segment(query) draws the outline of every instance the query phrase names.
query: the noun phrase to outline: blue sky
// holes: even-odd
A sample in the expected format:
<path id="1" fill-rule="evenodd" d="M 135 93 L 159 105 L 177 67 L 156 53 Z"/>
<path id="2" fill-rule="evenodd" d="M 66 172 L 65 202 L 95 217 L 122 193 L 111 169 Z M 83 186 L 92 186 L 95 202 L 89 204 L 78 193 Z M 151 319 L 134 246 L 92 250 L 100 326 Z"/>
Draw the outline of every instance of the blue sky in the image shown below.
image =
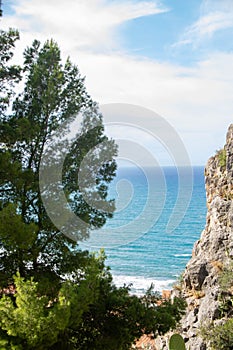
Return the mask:
<path id="1" fill-rule="evenodd" d="M 141 17 L 130 21 L 124 24 L 120 32 L 123 39 L 123 46 L 127 52 L 131 52 L 135 55 L 139 55 L 153 59 L 163 61 L 189 66 L 195 65 L 199 61 L 209 55 L 210 52 L 223 51 L 229 52 L 233 50 L 233 44 L 231 39 L 233 34 L 233 28 L 232 23 L 224 26 L 224 18 L 226 8 L 222 5 L 225 1 L 209 1 L 209 7 L 207 1 L 197 0 L 191 0 L 187 1 L 181 0 L 172 1 L 164 0 L 161 4 L 161 8 L 165 11 L 158 14 Z M 219 16 L 222 10 L 222 27 L 220 22 L 217 18 L 212 22 L 213 26 L 219 24 L 221 28 L 217 29 L 212 28 L 208 34 L 204 35 L 197 31 L 188 37 L 188 30 L 201 19 L 207 18 L 208 15 L 213 15 L 219 13 Z M 181 43 L 184 39 L 191 41 L 186 43 Z M 211 5 L 215 8 L 211 11 Z"/>
<path id="2" fill-rule="evenodd" d="M 3 4 L 3 17 L 1 21 L 1 28 L 16 27 L 21 31 L 21 39 L 16 52 L 16 59 L 22 61 L 22 51 L 35 37 L 43 41 L 52 37 L 58 42 L 65 57 L 69 55 L 74 62 L 78 64 L 82 75 L 86 75 L 86 85 L 93 98 L 101 104 L 112 103 L 125 103 L 136 104 L 156 112 L 168 121 L 178 133 L 183 141 L 193 164 L 205 164 L 208 158 L 219 148 L 223 146 L 228 125 L 233 122 L 233 4 L 232 0 L 146 0 L 67 0 L 62 2 L 55 0 L 5 0 Z"/>
<path id="3" fill-rule="evenodd" d="M 193 54 L 193 50 L 191 50 L 184 55 L 182 50 L 177 50 L 173 45 L 178 42 L 184 31 L 188 27 L 190 23 L 194 22 L 199 18 L 201 1 L 195 0 L 186 1 L 182 0 L 175 1 L 164 1 L 161 7 L 165 11 L 160 14 L 152 15 L 135 19 L 126 23 L 121 33 L 124 39 L 123 43 L 126 50 L 130 50 L 136 54 L 156 59 L 185 64 L 191 64 L 194 60 L 192 56 Z"/>

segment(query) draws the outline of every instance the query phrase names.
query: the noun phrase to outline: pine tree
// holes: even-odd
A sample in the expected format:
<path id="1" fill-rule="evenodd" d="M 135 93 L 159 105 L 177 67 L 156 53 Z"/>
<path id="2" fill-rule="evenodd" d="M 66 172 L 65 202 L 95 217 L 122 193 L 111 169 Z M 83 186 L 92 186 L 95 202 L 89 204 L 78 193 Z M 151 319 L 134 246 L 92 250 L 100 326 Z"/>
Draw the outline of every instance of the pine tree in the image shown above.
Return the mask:
<path id="1" fill-rule="evenodd" d="M 14 92 L 13 88 L 15 84 L 19 82 L 21 78 L 21 70 L 20 66 L 8 64 L 13 56 L 13 51 L 15 47 L 15 43 L 19 38 L 19 31 L 12 29 L 10 29 L 7 31 L 0 30 L 0 115 L 2 118 L 2 114 L 6 112 L 6 110 L 10 103 L 10 100 Z"/>
<path id="2" fill-rule="evenodd" d="M 94 175 L 95 189 L 98 200 L 107 202 L 107 196 L 108 184 L 115 174 L 116 166 L 113 158 L 116 154 L 116 145 L 105 137 L 102 117 L 98 110 L 98 106 L 92 100 L 87 92 L 77 66 L 71 63 L 69 58 L 62 65 L 60 51 L 57 44 L 53 40 L 47 41 L 42 47 L 36 39 L 31 46 L 25 50 L 23 72 L 25 83 L 23 92 L 16 97 L 12 105 L 12 112 L 1 116 L 1 147 L 0 166 L 1 170 L 0 179 L 0 223 L 1 260 L 0 264 L 1 278 L 1 283 L 9 283 L 14 273 L 19 270 L 21 277 L 33 275 L 36 280 L 48 278 L 60 281 L 61 277 L 73 271 L 84 254 L 77 250 L 77 239 L 87 238 L 91 227 L 100 228 L 112 214 L 114 203 L 110 201 L 109 206 L 110 210 L 106 211 L 92 207 L 85 198 L 83 192 L 91 192 L 89 188 L 80 189 L 78 178 L 81 163 L 90 150 L 95 149 L 94 155 L 87 165 L 89 174 Z M 70 148 L 63 165 L 62 180 L 60 184 L 72 211 L 85 224 L 78 227 L 70 227 L 69 237 L 64 235 L 59 227 L 50 218 L 43 205 L 39 179 L 41 163 L 53 181 L 52 173 L 51 158 L 47 163 L 42 160 L 52 136 L 57 133 L 61 138 L 53 146 L 55 153 L 52 157 L 52 162 L 63 161 L 64 149 Z M 65 138 L 69 126 L 78 114 L 82 118 L 80 135 L 71 140 Z M 103 152 L 95 148 L 98 144 L 103 145 L 109 157 L 98 169 L 96 166 Z M 55 184 L 51 181 L 51 189 L 44 191 L 56 202 Z M 61 125 L 63 134 L 59 135 Z M 7 44 L 6 49 L 13 45 Z M 14 73 L 10 78 L 15 79 Z M 2 102 L 2 109 L 6 107 Z"/>
<path id="3" fill-rule="evenodd" d="M 88 94 L 77 66 L 71 63 L 69 57 L 63 65 L 59 48 L 53 40 L 47 41 L 43 46 L 36 40 L 24 53 L 24 64 L 22 68 L 10 64 L 15 42 L 19 36 L 17 31 L 10 30 L 6 32 L 0 32 L 0 85 L 1 89 L 0 102 L 0 313 L 0 348 L 15 350 L 88 350 L 129 350 L 133 341 L 143 333 L 160 333 L 174 325 L 181 315 L 181 310 L 170 305 L 161 309 L 151 303 L 151 298 L 147 296 L 145 300 L 129 294 L 129 287 L 116 288 L 113 283 L 109 269 L 105 265 L 105 257 L 102 251 L 99 256 L 78 250 L 77 242 L 87 237 L 92 228 L 101 227 L 114 211 L 114 202 L 108 199 L 108 186 L 116 172 L 116 164 L 114 158 L 117 152 L 115 143 L 107 138 L 104 132 L 103 120 L 97 105 Z M 72 138 L 67 135 L 77 115 L 81 120 L 79 133 Z M 20 81 L 22 74 L 24 90 L 14 98 L 14 84 Z M 171 317 L 165 316 L 170 308 Z M 62 169 L 61 174 L 56 174 Z"/>

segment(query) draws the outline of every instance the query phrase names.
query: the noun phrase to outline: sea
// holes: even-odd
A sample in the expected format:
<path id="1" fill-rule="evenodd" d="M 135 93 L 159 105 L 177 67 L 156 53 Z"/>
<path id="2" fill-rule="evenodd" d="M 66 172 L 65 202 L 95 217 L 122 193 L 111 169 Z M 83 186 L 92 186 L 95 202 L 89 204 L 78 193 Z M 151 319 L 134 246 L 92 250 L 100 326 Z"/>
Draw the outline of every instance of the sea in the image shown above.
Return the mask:
<path id="1" fill-rule="evenodd" d="M 204 180 L 204 166 L 198 166 L 188 168 L 178 168 L 171 166 L 157 169 L 151 168 L 143 169 L 135 167 L 120 167 L 117 172 L 117 176 L 111 184 L 108 197 L 116 200 L 116 211 L 111 219 L 108 219 L 104 227 L 100 230 L 94 231 L 89 240 L 85 241 L 82 247 L 94 251 L 104 248 L 107 257 L 106 264 L 110 267 L 114 282 L 117 286 L 130 285 L 131 293 L 142 296 L 153 283 L 155 290 L 160 291 L 167 289 L 171 289 L 173 284 L 178 280 L 184 270 L 186 265 L 191 257 L 194 242 L 199 239 L 202 231 L 205 227 L 206 217 L 206 198 Z"/>

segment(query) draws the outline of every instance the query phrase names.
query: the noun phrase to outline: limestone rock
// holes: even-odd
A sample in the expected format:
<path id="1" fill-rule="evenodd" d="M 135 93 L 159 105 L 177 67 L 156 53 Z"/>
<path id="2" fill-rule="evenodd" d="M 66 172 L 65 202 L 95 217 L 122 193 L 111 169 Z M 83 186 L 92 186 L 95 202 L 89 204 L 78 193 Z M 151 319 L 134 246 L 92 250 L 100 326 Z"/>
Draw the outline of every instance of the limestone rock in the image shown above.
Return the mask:
<path id="1" fill-rule="evenodd" d="M 192 350 L 206 350 L 207 346 L 199 336 L 199 328 L 207 321 L 212 320 L 218 322 L 220 317 L 219 304 L 219 275 L 224 264 L 231 258 L 233 258 L 233 124 L 231 124 L 228 130 L 224 149 L 208 160 L 205 170 L 205 180 L 207 203 L 207 208 L 206 225 L 199 240 L 194 245 L 192 257 L 185 269 L 181 293 L 186 298 L 187 306 L 187 311 L 181 322 L 180 333 L 186 341 L 186 348 Z M 164 345 L 167 337 L 163 337 L 163 349 L 167 349 Z M 224 157 L 220 162 L 220 156 Z"/>
<path id="2" fill-rule="evenodd" d="M 219 296 L 219 286 L 218 281 L 220 272 L 223 265 L 229 257 L 233 257 L 233 220 L 232 222 L 233 211 L 233 123 L 229 128 L 227 133 L 226 144 L 223 151 L 226 155 L 226 165 L 220 164 L 218 153 L 208 161 L 205 170 L 205 178 L 207 202 L 207 209 L 206 226 L 199 241 L 194 246 L 192 258 L 187 265 L 184 274 L 183 291 L 184 295 L 192 294 L 192 297 L 186 298 L 188 306 L 186 315 L 183 318 L 181 326 L 186 332 L 183 333 L 187 340 L 187 347 L 191 350 L 201 350 L 206 349 L 206 345 L 198 335 L 198 328 L 208 320 L 217 320 L 220 316 L 218 296 Z M 197 304 L 197 298 L 199 298 L 199 302 Z M 196 309 L 192 309 L 194 304 Z"/>

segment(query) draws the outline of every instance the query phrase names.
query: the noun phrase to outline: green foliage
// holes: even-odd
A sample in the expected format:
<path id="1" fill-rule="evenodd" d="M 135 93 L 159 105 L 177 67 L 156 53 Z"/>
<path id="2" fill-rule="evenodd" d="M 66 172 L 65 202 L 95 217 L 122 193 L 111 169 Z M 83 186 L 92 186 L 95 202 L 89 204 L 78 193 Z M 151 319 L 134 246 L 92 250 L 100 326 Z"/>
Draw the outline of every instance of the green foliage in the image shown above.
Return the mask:
<path id="1" fill-rule="evenodd" d="M 0 136 L 1 140 L 0 159 L 0 204 L 1 216 L 0 239 L 1 244 L 0 257 L 0 287 L 11 283 L 12 277 L 18 269 L 22 277 L 34 276 L 35 280 L 51 285 L 52 280 L 55 289 L 59 287 L 58 282 L 66 275 L 77 269 L 87 253 L 82 253 L 78 250 L 76 242 L 63 235 L 59 228 L 54 225 L 44 208 L 39 185 L 39 170 L 42 163 L 42 155 L 52 136 L 58 133 L 62 124 L 66 125 L 62 134 L 54 145 L 55 152 L 44 166 L 48 174 L 52 178 L 54 172 L 50 163 L 62 161 L 64 154 L 64 147 L 71 148 L 65 158 L 63 169 L 62 187 L 72 212 L 87 223 L 86 227 L 71 227 L 69 234 L 77 240 L 88 237 L 90 228 L 96 228 L 101 227 L 114 209 L 114 202 L 108 201 L 110 211 L 97 210 L 88 204 L 78 181 L 80 165 L 85 155 L 97 145 L 105 142 L 109 158 L 102 164 L 97 167 L 101 154 L 96 150 L 94 161 L 90 162 L 88 171 L 94 177 L 96 185 L 94 190 L 97 194 L 97 204 L 103 200 L 107 201 L 108 185 L 115 174 L 116 164 L 113 158 L 116 154 L 116 145 L 105 136 L 101 115 L 95 102 L 92 101 L 85 88 L 83 80 L 76 65 L 72 64 L 69 58 L 62 65 L 59 46 L 52 40 L 46 42 L 42 47 L 36 39 L 31 46 L 25 50 L 23 71 L 25 84 L 23 92 L 16 97 L 7 115 L 2 115 L 0 119 Z M 70 124 L 81 110 L 82 111 L 80 135 L 71 140 L 65 139 Z M 6 42 L 3 49 L 6 61 L 12 56 L 11 49 L 17 37 L 15 31 L 7 34 L 3 31 L 1 41 Z M 46 190 L 47 195 L 56 199 L 55 184 Z M 93 188 L 85 190 L 88 194 L 93 193 Z M 1 103 L 3 109 L 5 104 Z"/>
<path id="2" fill-rule="evenodd" d="M 113 350 L 127 350 L 131 348 L 132 343 L 144 333 L 157 335 L 165 333 L 174 324 L 174 320 L 180 318 L 180 302 L 174 305 L 168 304 L 159 306 L 151 304 L 151 300 L 130 295 L 128 287 L 116 288 L 112 283 L 112 278 L 108 268 L 104 267 L 104 256 L 102 252 L 99 256 L 91 255 L 89 263 L 83 271 L 77 284 L 70 281 L 63 282 L 56 296 L 53 297 L 40 293 L 39 283 L 32 280 L 26 280 L 17 275 L 14 279 L 16 291 L 15 295 L 4 295 L 0 301 L 0 344 L 5 344 L 5 348 L 28 349 L 36 350 L 45 349 L 53 350 L 57 349 L 100 350 L 104 349 Z M 171 310 L 173 317 L 169 317 Z M 153 295 L 159 298 L 158 293 Z"/>
<path id="3" fill-rule="evenodd" d="M 144 298 L 139 298 L 130 294 L 130 287 L 116 288 L 112 282 L 112 277 L 105 263 L 105 254 L 96 255 L 80 251 L 76 241 L 88 237 L 91 228 L 101 227 L 114 210 L 114 202 L 107 200 L 108 186 L 115 174 L 116 164 L 114 160 L 117 150 L 113 140 L 108 140 L 104 132 L 103 121 L 97 105 L 88 94 L 77 66 L 68 59 L 62 64 L 59 46 L 51 39 L 42 46 L 36 39 L 24 53 L 24 64 L 22 68 L 8 65 L 15 42 L 18 38 L 18 32 L 11 30 L 7 32 L 0 31 L 0 87 L 2 87 L 0 102 L 0 239 L 0 349 L 31 350 L 90 350 L 128 350 L 133 342 L 144 333 L 157 335 L 175 327 L 184 310 L 184 302 L 178 299 L 158 305 L 158 295 L 150 289 Z M 58 185 L 62 188 L 72 212 L 88 224 L 84 228 L 70 225 L 70 236 L 65 236 L 49 217 L 42 202 L 40 187 L 40 166 L 44 166 L 51 180 L 56 176 L 56 168 L 53 164 L 61 162 L 63 166 L 62 178 Z M 82 115 L 80 134 L 71 140 L 66 136 L 70 126 L 76 115 Z M 84 179 L 84 192 L 79 185 L 79 174 L 80 166 L 87 154 L 90 156 Z M 24 90 L 13 100 L 13 86 L 20 78 L 20 72 L 23 76 Z M 52 180 L 45 192 L 49 199 L 53 197 L 59 202 L 55 185 Z M 97 195 L 93 204 L 107 202 L 109 211 L 103 210 L 91 205 L 94 191 Z M 59 135 L 51 147 L 47 147 L 53 135 Z M 50 151 L 48 160 L 41 156 Z M 85 188 L 86 182 L 91 181 L 90 188 Z M 15 293 L 6 292 L 11 286 Z M 101 151 L 95 147 L 102 144 Z M 60 125 L 65 126 L 60 134 Z M 69 149 L 64 161 L 64 152 Z M 105 161 L 98 166 L 103 156 Z M 66 219 L 64 214 L 59 220 Z"/>
<path id="4" fill-rule="evenodd" d="M 38 295 L 37 285 L 39 285 L 32 280 L 24 281 L 19 274 L 15 277 L 15 285 L 17 292 L 13 301 L 9 296 L 3 295 L 0 301 L 0 325 L 4 335 L 4 333 L 8 335 L 8 346 L 14 346 L 20 341 L 21 349 L 43 349 L 47 346 L 52 345 L 56 340 L 59 333 L 67 327 L 70 314 L 70 304 L 67 296 L 68 292 L 67 287 L 61 289 L 56 302 L 50 304 L 47 297 Z"/>
<path id="5" fill-rule="evenodd" d="M 209 324 L 204 327 L 202 327 L 201 331 L 201 335 L 204 340 L 208 343 L 211 350 L 232 350 L 233 346 L 233 319 L 231 318 L 220 324 L 219 325 Z"/>
<path id="6" fill-rule="evenodd" d="M 217 151 L 218 160 L 220 167 L 222 167 L 224 170 L 226 167 L 226 152 L 225 148 L 221 149 Z"/>
<path id="7" fill-rule="evenodd" d="M 13 250 L 18 248 L 22 250 L 26 250 L 30 249 L 35 241 L 38 228 L 36 224 L 32 222 L 27 224 L 23 222 L 21 215 L 16 212 L 17 208 L 15 204 L 10 203 L 8 206 L 4 207 L 0 213 L 0 224 L 1 240 L 5 247 Z M 11 235 L 8 233 L 11 232 Z"/>
<path id="8" fill-rule="evenodd" d="M 232 261 L 231 261 L 226 264 L 225 264 L 221 273 L 219 277 L 220 292 L 219 297 L 219 307 L 222 317 L 232 317 L 233 313 L 233 299 L 232 295 L 233 289 L 232 291 L 233 283 L 233 265 Z"/>
<path id="9" fill-rule="evenodd" d="M 2 341 L 11 346 L 15 345 L 19 343 L 23 349 L 37 349 L 35 350 L 50 349 L 55 343 L 57 348 L 64 343 L 64 348 L 69 345 L 70 339 L 66 336 L 71 336 L 74 331 L 80 331 L 83 320 L 83 314 L 89 310 L 89 306 L 98 299 L 100 281 L 104 276 L 104 271 L 102 270 L 103 256 L 96 258 L 92 256 L 91 260 L 84 272 L 79 284 L 75 284 L 69 281 L 63 282 L 55 298 L 50 298 L 46 295 L 41 295 L 38 282 L 34 282 L 32 278 L 26 281 L 18 274 L 14 279 L 16 292 L 14 296 L 3 295 L 0 301 L 0 325 L 2 333 L 0 335 L 0 345 Z"/>
<path id="10" fill-rule="evenodd" d="M 219 295 L 219 309 L 221 313 L 222 320 L 217 323 L 208 323 L 202 326 L 200 330 L 201 337 L 209 344 L 210 349 L 215 350 L 229 350 L 233 348 L 233 321 L 232 317 L 233 313 L 233 299 L 232 295 L 233 277 L 233 264 L 231 260 L 228 263 L 224 265 L 223 269 L 219 277 L 220 292 Z"/>
<path id="11" fill-rule="evenodd" d="M 143 334 L 153 334 L 155 338 L 159 334 L 163 334 L 173 327 L 180 318 L 183 311 L 182 303 L 177 301 L 173 304 L 169 303 L 160 305 L 151 303 L 151 299 L 147 296 L 140 298 L 133 295 L 129 295 L 129 287 L 116 288 L 111 282 L 111 275 L 109 274 L 107 279 L 103 279 L 99 285 L 100 291 L 98 297 L 84 316 L 82 326 L 78 333 L 70 333 L 70 338 L 74 338 L 75 349 L 84 350 L 90 349 L 97 350 L 107 349 L 110 350 L 126 350 L 130 349 L 133 342 Z M 158 302 L 162 298 L 155 291 L 153 294 Z M 54 350 L 58 348 L 56 344 Z M 172 314 L 170 318 L 169 312 Z M 152 293 L 150 290 L 150 296 Z"/>
<path id="12" fill-rule="evenodd" d="M 185 344 L 183 339 L 181 335 L 177 334 L 173 334 L 170 339 L 169 342 L 169 350 L 185 350 Z"/>
<path id="13" fill-rule="evenodd" d="M 20 66 L 12 65 L 8 65 L 13 55 L 13 50 L 15 46 L 15 42 L 19 39 L 19 31 L 12 29 L 10 29 L 7 31 L 0 30 L 0 118 L 4 114 L 6 110 L 10 103 L 11 98 L 13 94 L 13 90 L 14 84 L 19 82 L 21 78 L 20 74 L 21 70 Z"/>
<path id="14" fill-rule="evenodd" d="M 226 291 L 230 289 L 233 285 L 233 264 L 232 260 L 229 264 L 225 264 L 221 273 L 221 274 L 219 278 L 219 283 L 222 291 Z"/>
<path id="15" fill-rule="evenodd" d="M 154 291 L 153 283 L 145 295 L 142 299 L 149 311 L 152 311 L 152 316 L 154 320 L 153 323 L 148 315 L 148 334 L 152 332 L 155 336 L 163 334 L 176 327 L 182 316 L 185 312 L 186 307 L 186 303 L 184 299 L 175 297 L 173 301 L 169 300 L 162 300 L 161 296 L 158 292 Z M 150 328 L 154 323 L 154 327 Z M 154 315 L 154 310 L 157 312 Z"/>

